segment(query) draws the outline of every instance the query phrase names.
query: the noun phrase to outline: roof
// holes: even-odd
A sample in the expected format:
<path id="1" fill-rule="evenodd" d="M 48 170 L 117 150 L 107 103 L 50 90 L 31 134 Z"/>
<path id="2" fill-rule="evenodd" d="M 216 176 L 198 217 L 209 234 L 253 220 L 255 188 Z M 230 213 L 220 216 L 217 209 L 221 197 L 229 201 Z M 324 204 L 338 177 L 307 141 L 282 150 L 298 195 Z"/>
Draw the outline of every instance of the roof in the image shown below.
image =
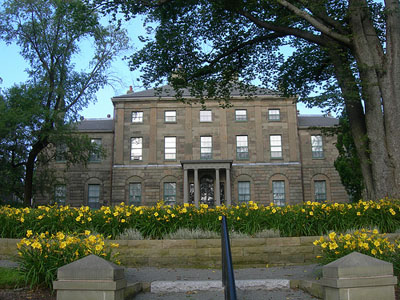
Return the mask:
<path id="1" fill-rule="evenodd" d="M 318 115 L 311 115 L 307 116 L 303 115 L 303 116 L 299 115 L 298 118 L 298 123 L 299 127 L 331 127 L 335 126 L 339 124 L 339 120 L 335 118 L 330 116 Z"/>
<path id="2" fill-rule="evenodd" d="M 114 129 L 114 120 L 112 119 L 84 119 L 78 123 L 77 128 L 80 131 L 96 131 L 103 132 L 107 131 L 112 132 Z"/>
<path id="3" fill-rule="evenodd" d="M 168 85 L 165 85 L 158 88 L 149 89 L 137 92 L 133 92 L 118 96 L 113 97 L 113 99 L 130 98 L 128 99 L 139 98 L 146 98 L 155 97 L 159 98 L 166 97 L 175 97 L 176 94 L 172 86 Z M 246 96 L 244 95 L 259 96 L 279 96 L 278 92 L 269 89 L 256 87 L 254 91 L 250 93 L 242 93 L 238 87 L 234 87 L 231 91 L 231 96 Z M 186 89 L 182 89 L 183 92 L 182 97 L 193 97 L 190 93 L 189 89 L 185 88 Z"/>

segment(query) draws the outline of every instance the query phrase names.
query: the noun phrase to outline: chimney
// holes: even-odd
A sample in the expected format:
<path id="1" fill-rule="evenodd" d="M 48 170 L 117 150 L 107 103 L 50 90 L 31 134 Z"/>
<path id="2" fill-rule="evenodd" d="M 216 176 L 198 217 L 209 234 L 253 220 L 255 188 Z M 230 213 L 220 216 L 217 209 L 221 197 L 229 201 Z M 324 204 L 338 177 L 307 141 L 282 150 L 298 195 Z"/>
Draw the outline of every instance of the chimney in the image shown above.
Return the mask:
<path id="1" fill-rule="evenodd" d="M 127 94 L 129 94 L 133 93 L 133 89 L 132 86 L 130 86 L 128 92 L 127 90 Z"/>

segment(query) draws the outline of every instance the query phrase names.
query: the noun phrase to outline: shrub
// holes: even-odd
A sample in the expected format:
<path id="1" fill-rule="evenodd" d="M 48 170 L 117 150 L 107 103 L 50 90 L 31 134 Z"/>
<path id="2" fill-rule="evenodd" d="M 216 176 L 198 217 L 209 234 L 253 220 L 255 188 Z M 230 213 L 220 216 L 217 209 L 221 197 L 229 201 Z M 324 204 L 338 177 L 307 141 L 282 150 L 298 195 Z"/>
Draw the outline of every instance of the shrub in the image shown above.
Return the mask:
<path id="1" fill-rule="evenodd" d="M 394 270 L 396 275 L 399 275 L 400 265 L 399 257 L 400 251 L 400 245 L 398 242 L 392 243 L 385 237 L 385 234 L 380 234 L 377 229 L 371 230 L 361 229 L 351 233 L 337 235 L 335 232 L 331 232 L 326 238 L 322 237 L 318 240 L 314 241 L 314 246 L 319 246 L 322 253 L 318 258 L 321 264 L 327 264 L 355 251 L 383 260 L 393 263 Z"/>
<path id="2" fill-rule="evenodd" d="M 20 267 L 20 271 L 24 277 L 26 283 L 33 287 L 39 286 L 52 288 L 52 283 L 56 278 L 57 269 L 62 266 L 77 260 L 90 254 L 94 254 L 109 260 L 119 263 L 116 259 L 111 250 L 112 247 L 118 247 L 118 244 L 105 245 L 104 238 L 100 235 L 92 235 L 89 230 L 82 234 L 72 234 L 66 235 L 61 232 L 50 235 L 47 233 L 35 234 L 29 229 L 26 235 L 17 246 L 19 255 L 18 260 Z"/>
<path id="3" fill-rule="evenodd" d="M 265 206 L 252 202 L 230 207 L 222 206 L 211 208 L 204 204 L 197 208 L 193 205 L 186 204 L 173 206 L 165 205 L 161 202 L 152 207 L 119 205 L 111 207 L 104 206 L 97 210 L 92 210 L 85 206 L 74 208 L 67 206 L 40 206 L 34 209 L 30 208 L 13 208 L 9 206 L 0 207 L 0 237 L 7 238 L 22 238 L 27 230 L 35 232 L 48 232 L 53 235 L 61 231 L 65 234 L 75 232 L 82 233 L 86 230 L 100 233 L 108 237 L 115 238 L 128 229 L 137 230 L 145 238 L 160 239 L 181 229 L 210 231 L 218 233 L 220 229 L 219 216 L 226 215 L 230 230 L 234 232 L 253 236 L 264 230 L 271 230 L 279 232 L 280 236 L 314 236 L 327 234 L 331 231 L 343 233 L 350 229 L 376 228 L 381 232 L 394 232 L 400 228 L 400 202 L 396 200 L 383 199 L 379 201 L 363 201 L 353 204 L 307 202 L 301 205 L 290 205 L 283 207 L 278 207 L 272 204 Z"/>

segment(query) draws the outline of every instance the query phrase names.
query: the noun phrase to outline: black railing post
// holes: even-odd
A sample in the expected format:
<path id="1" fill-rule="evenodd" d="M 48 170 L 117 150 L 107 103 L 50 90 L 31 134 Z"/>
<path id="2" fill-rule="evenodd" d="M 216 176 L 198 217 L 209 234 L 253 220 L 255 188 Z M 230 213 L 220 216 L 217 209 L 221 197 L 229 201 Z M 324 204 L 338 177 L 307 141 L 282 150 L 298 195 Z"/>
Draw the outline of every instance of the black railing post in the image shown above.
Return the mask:
<path id="1" fill-rule="evenodd" d="M 229 236 L 227 225 L 226 217 L 222 215 L 221 226 L 221 240 L 222 262 L 222 284 L 224 287 L 225 300 L 235 300 L 237 299 L 236 295 L 236 291 L 234 275 L 232 261 Z"/>

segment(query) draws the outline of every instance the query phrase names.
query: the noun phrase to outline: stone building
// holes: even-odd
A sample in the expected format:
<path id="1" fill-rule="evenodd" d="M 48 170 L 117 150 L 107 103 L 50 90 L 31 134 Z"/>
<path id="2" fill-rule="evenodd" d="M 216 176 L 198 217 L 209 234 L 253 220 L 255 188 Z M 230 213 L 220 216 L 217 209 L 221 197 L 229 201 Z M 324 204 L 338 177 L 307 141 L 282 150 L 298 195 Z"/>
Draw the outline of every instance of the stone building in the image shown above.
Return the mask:
<path id="1" fill-rule="evenodd" d="M 295 99 L 283 97 L 267 89 L 258 89 L 250 100 L 240 95 L 239 91 L 231 91 L 231 108 L 221 108 L 217 101 L 207 100 L 206 110 L 200 103 L 185 104 L 174 97 L 172 89 L 167 86 L 160 93 L 154 90 L 131 92 L 113 98 L 114 119 L 90 119 L 81 121 L 78 128 L 80 132 L 88 134 L 92 141 L 102 145 L 108 154 L 105 158 L 91 157 L 87 167 L 74 166 L 65 171 L 65 163 L 61 161 L 55 162 L 62 183 L 55 186 L 53 195 L 38 196 L 37 201 L 41 203 L 53 200 L 75 206 L 85 204 L 94 207 L 104 204 L 113 204 L 123 202 L 139 205 L 152 205 L 161 199 L 168 203 L 206 203 L 210 205 L 233 204 L 252 200 L 258 203 L 284 205 L 300 203 L 304 201 L 326 201 L 345 202 L 348 197 L 333 164 L 337 154 L 334 144 L 335 137 L 323 135 L 318 127 L 332 127 L 338 123 L 337 119 L 327 116 L 302 116 L 297 114 Z M 190 99 L 189 93 L 185 92 L 183 96 Z"/>

